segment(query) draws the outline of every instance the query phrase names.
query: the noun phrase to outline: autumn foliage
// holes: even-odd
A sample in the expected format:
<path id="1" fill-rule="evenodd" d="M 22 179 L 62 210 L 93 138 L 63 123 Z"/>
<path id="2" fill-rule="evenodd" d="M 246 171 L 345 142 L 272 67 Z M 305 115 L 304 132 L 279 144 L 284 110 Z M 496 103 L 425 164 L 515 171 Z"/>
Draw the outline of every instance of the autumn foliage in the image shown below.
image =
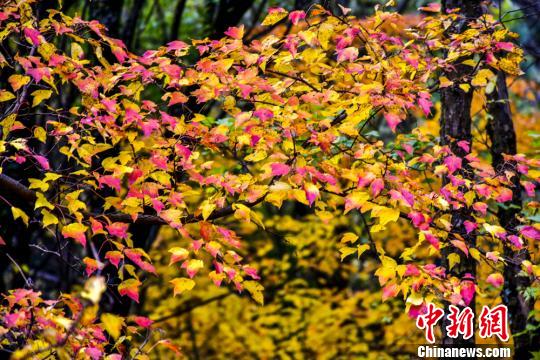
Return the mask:
<path id="1" fill-rule="evenodd" d="M 264 358 L 311 355 L 323 358 L 368 356 L 371 338 L 382 337 L 382 347 L 398 344 L 428 303 L 466 305 L 496 300 L 504 284 L 505 247 L 530 254 L 519 266 L 533 287 L 540 272 L 534 260 L 540 233 L 535 196 L 540 164 L 529 147 L 519 147 L 523 153 L 502 155 L 513 169 L 493 167 L 487 146 L 483 146 L 488 103 L 501 71 L 513 82 L 521 73 L 522 50 L 514 43 L 516 36 L 488 13 L 470 22 L 466 31 L 448 36 L 448 28 L 462 16 L 457 12 L 443 13 L 438 6 L 425 7 L 414 21 L 380 7 L 371 18 L 356 19 L 344 7 L 338 15 L 316 5 L 307 12 L 271 8 L 261 26 L 290 23 L 292 32 L 275 31 L 258 40 L 243 42 L 245 26 L 231 27 L 220 40 L 174 41 L 137 56 L 120 41 L 109 37 L 102 25 L 52 10 L 39 21 L 33 9 L 35 0 L 6 0 L 0 8 L 1 75 L 0 106 L 0 199 L 11 213 L 2 213 L 2 227 L 12 223 L 40 234 L 33 247 L 62 256 L 80 275 L 68 291 L 40 293 L 40 285 L 25 277 L 26 286 L 4 294 L 0 312 L 0 347 L 19 359 L 54 354 L 59 358 L 117 359 L 168 356 L 180 352 L 194 326 L 206 339 L 200 350 L 207 358 L 258 355 Z M 462 91 L 474 94 L 479 124 L 472 142 L 441 143 L 435 125 L 440 116 L 440 90 L 459 84 Z M 501 226 L 497 209 L 514 206 L 515 192 L 523 193 L 513 231 Z M 176 335 L 173 310 L 185 314 L 208 299 L 216 300 L 190 314 L 189 327 Z M 156 243 L 148 245 L 133 235 L 134 226 L 161 227 Z M 465 257 L 478 265 L 477 274 L 454 275 Z M 452 220 L 452 213 L 466 208 L 470 216 L 459 228 Z M 466 73 L 449 77 L 457 64 L 468 67 Z M 24 276 L 26 269 L 13 267 L 14 276 Z M 113 303 L 123 303 L 124 311 L 115 311 Z M 2 239 L 8 255 L 11 239 Z M 244 341 L 229 339 L 235 331 Z M 294 340 L 301 332 L 304 345 Z M 522 98 L 511 103 L 515 110 Z"/>

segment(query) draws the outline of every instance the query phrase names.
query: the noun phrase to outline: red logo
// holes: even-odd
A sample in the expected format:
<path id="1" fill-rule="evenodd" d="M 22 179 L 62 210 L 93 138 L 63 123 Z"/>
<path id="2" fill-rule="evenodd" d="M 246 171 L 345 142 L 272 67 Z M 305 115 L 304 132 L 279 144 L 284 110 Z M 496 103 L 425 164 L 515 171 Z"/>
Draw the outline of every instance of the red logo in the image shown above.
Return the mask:
<path id="1" fill-rule="evenodd" d="M 473 331 L 474 327 L 473 323 L 474 317 L 474 313 L 470 307 L 465 308 L 460 312 L 459 308 L 453 305 L 449 306 L 450 313 L 447 317 L 449 323 L 446 327 L 447 335 L 452 338 L 457 338 L 459 334 L 463 335 L 463 339 L 470 339 L 473 335 Z"/>
<path id="2" fill-rule="evenodd" d="M 499 305 L 491 309 L 490 310 L 487 306 L 483 306 L 482 311 L 479 317 L 479 333 L 480 337 L 485 338 L 490 337 L 495 335 L 502 341 L 507 341 L 509 337 L 507 319 L 507 307 L 504 305 Z"/>
<path id="3" fill-rule="evenodd" d="M 496 336 L 502 341 L 508 341 L 509 337 L 507 317 L 508 313 L 506 305 L 499 305 L 491 309 L 487 306 L 483 306 L 478 322 L 480 337 L 485 338 Z M 449 323 L 446 327 L 447 335 L 452 338 L 457 338 L 460 334 L 465 340 L 474 336 L 474 320 L 475 314 L 469 306 L 461 310 L 456 306 L 450 304 L 449 309 L 450 313 L 446 316 Z M 435 306 L 431 303 L 427 305 L 427 311 L 416 319 L 416 326 L 420 329 L 425 330 L 425 338 L 430 343 L 434 343 L 435 339 L 434 328 L 444 315 L 444 310 Z"/>
<path id="4" fill-rule="evenodd" d="M 429 343 L 435 343 L 434 327 L 437 323 L 444 315 L 444 311 L 442 309 L 435 307 L 431 302 L 427 308 L 427 313 L 423 315 L 419 315 L 416 321 L 416 326 L 420 329 L 425 329 L 425 337 Z"/>

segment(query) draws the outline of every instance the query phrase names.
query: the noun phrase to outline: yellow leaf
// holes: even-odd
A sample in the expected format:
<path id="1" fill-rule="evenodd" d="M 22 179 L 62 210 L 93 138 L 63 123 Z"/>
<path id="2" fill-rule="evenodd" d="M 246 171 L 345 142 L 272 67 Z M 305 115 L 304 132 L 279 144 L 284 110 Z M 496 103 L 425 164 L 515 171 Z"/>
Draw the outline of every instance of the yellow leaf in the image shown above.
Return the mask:
<path id="1" fill-rule="evenodd" d="M 65 195 L 66 203 L 67 201 L 67 206 L 70 212 L 70 213 L 74 214 L 78 212 L 78 210 L 85 209 L 86 207 L 85 203 L 79 200 L 78 199 L 78 198 L 82 192 L 82 190 L 76 190 Z"/>
<path id="2" fill-rule="evenodd" d="M 330 40 L 334 32 L 334 27 L 331 23 L 325 22 L 319 27 L 317 37 L 321 46 L 323 49 L 327 49 L 329 44 L 329 40 Z"/>
<path id="3" fill-rule="evenodd" d="M 263 293 L 261 292 L 265 289 L 264 288 L 261 284 L 255 281 L 246 281 L 242 284 L 245 288 L 250 294 L 253 299 L 258 303 L 262 305 L 263 305 L 264 301 Z"/>
<path id="4" fill-rule="evenodd" d="M 37 199 L 36 200 L 34 209 L 37 209 L 43 207 L 47 208 L 50 210 L 54 209 L 54 205 L 51 204 L 45 197 L 42 193 L 37 192 L 36 195 Z"/>
<path id="5" fill-rule="evenodd" d="M 467 206 L 471 207 L 475 199 L 475 193 L 473 191 L 469 191 L 463 195 L 466 201 Z"/>
<path id="6" fill-rule="evenodd" d="M 469 251 L 469 253 L 475 260 L 480 261 L 481 253 L 475 248 L 470 248 Z"/>
<path id="7" fill-rule="evenodd" d="M 49 184 L 46 182 L 38 179 L 30 178 L 29 180 L 30 186 L 29 184 L 29 189 L 38 189 L 42 191 L 43 192 L 47 191 L 49 187 Z"/>
<path id="8" fill-rule="evenodd" d="M 68 238 L 72 238 L 83 245 L 83 247 L 86 243 L 86 238 L 85 233 L 88 227 L 80 223 L 72 223 L 63 227 L 61 232 L 64 237 Z"/>
<path id="9" fill-rule="evenodd" d="M 8 101 L 15 98 L 15 95 L 12 93 L 6 90 L 0 90 L 0 102 L 3 102 Z"/>
<path id="10" fill-rule="evenodd" d="M 345 210 L 344 212 L 345 214 L 351 210 L 360 208 L 365 202 L 369 200 L 370 196 L 367 192 L 359 191 L 354 191 L 345 198 Z"/>
<path id="11" fill-rule="evenodd" d="M 483 226 L 486 231 L 494 237 L 496 237 L 498 233 L 499 234 L 504 234 L 506 233 L 505 229 L 500 226 L 496 225 L 492 225 L 487 223 L 484 223 Z"/>
<path id="12" fill-rule="evenodd" d="M 174 286 L 174 288 L 173 292 L 175 297 L 178 294 L 182 294 L 183 292 L 192 290 L 195 285 L 195 283 L 192 279 L 184 278 L 176 278 L 170 281 Z"/>
<path id="13" fill-rule="evenodd" d="M 419 293 L 414 292 L 410 294 L 406 302 L 412 305 L 417 306 L 421 305 L 423 302 L 423 296 Z"/>
<path id="14" fill-rule="evenodd" d="M 246 205 L 240 204 L 233 204 L 233 209 L 235 210 L 234 217 L 239 220 L 244 220 L 242 221 L 250 222 L 251 220 L 251 210 Z"/>
<path id="15" fill-rule="evenodd" d="M 97 277 L 92 277 L 87 280 L 84 286 L 84 289 L 81 293 L 81 297 L 85 299 L 90 300 L 94 305 L 100 302 L 101 296 L 106 289 L 105 279 L 101 276 Z"/>
<path id="16" fill-rule="evenodd" d="M 341 239 L 341 242 L 344 243 L 348 243 L 348 242 L 352 243 L 356 242 L 357 239 L 358 241 L 358 237 L 356 234 L 349 232 L 347 233 L 345 233 Z"/>
<path id="17" fill-rule="evenodd" d="M 357 251 L 357 248 L 349 247 L 343 247 L 339 249 L 339 251 L 341 254 L 341 261 L 343 261 L 346 257 L 351 255 Z"/>
<path id="18" fill-rule="evenodd" d="M 268 26 L 273 25 L 283 19 L 288 15 L 287 11 L 281 8 L 276 8 L 270 10 L 268 15 L 266 17 L 261 24 L 261 25 Z"/>
<path id="19" fill-rule="evenodd" d="M 82 48 L 78 43 L 74 42 L 71 45 L 71 57 L 74 59 L 82 59 L 84 56 L 84 52 Z"/>
<path id="20" fill-rule="evenodd" d="M 470 88 L 470 85 L 468 84 L 460 84 L 459 87 L 465 92 L 469 92 Z"/>
<path id="21" fill-rule="evenodd" d="M 450 271 L 455 265 L 460 263 L 460 258 L 459 254 L 455 253 L 451 253 L 453 254 L 448 255 L 449 267 Z"/>
<path id="22" fill-rule="evenodd" d="M 359 259 L 361 255 L 370 248 L 369 244 L 360 244 L 362 245 L 358 245 L 357 249 L 358 253 L 358 257 Z"/>
<path id="23" fill-rule="evenodd" d="M 267 155 L 266 151 L 262 150 L 259 150 L 245 157 L 245 161 L 256 162 L 260 161 L 266 158 L 267 156 Z"/>
<path id="24" fill-rule="evenodd" d="M 400 213 L 399 209 L 390 208 L 382 206 L 377 206 L 373 208 L 372 212 L 372 216 L 374 217 L 378 217 L 380 225 L 383 226 L 390 222 L 394 222 L 398 220 L 399 218 Z"/>
<path id="25" fill-rule="evenodd" d="M 11 207 L 11 209 L 14 220 L 21 218 L 24 223 L 28 226 L 29 218 L 27 214 L 23 211 L 20 209 L 15 207 Z"/>
<path id="26" fill-rule="evenodd" d="M 482 69 L 478 71 L 478 72 L 472 80 L 470 84 L 476 87 L 482 86 L 486 86 L 489 80 L 495 77 L 495 75 L 491 70 L 487 69 Z"/>
<path id="27" fill-rule="evenodd" d="M 183 261 L 184 260 L 188 257 L 189 253 L 189 251 L 184 248 L 178 247 L 174 247 L 168 250 L 171 254 L 171 259 L 169 265 L 171 265 L 179 261 Z"/>
<path id="28" fill-rule="evenodd" d="M 4 118 L 0 123 L 2 127 L 3 131 L 2 130 L 3 135 L 3 139 L 5 140 L 9 134 L 12 128 L 15 123 L 17 116 L 17 114 L 13 113 Z M 20 150 L 19 147 L 23 148 L 18 144 L 16 144 L 13 140 L 10 144 Z"/>
<path id="29" fill-rule="evenodd" d="M 439 79 L 440 84 L 439 85 L 440 88 L 445 88 L 450 86 L 454 83 L 447 78 L 448 77 L 442 76 Z"/>
<path id="30" fill-rule="evenodd" d="M 208 202 L 208 200 L 204 201 L 201 207 L 202 215 L 204 220 L 205 220 L 209 217 L 216 207 L 217 206 L 213 203 Z"/>
<path id="31" fill-rule="evenodd" d="M 49 60 L 51 56 L 55 53 L 56 48 L 53 44 L 49 43 L 42 43 L 38 48 L 38 52 L 42 55 L 45 60 Z"/>
<path id="32" fill-rule="evenodd" d="M 46 142 L 46 137 L 47 133 L 46 132 L 42 127 L 38 126 L 36 128 L 35 126 L 33 133 L 35 138 L 44 143 Z"/>
<path id="33" fill-rule="evenodd" d="M 37 90 L 33 92 L 32 91 L 33 100 L 32 107 L 34 107 L 40 104 L 42 101 L 50 98 L 52 94 L 52 91 L 50 90 Z"/>
<path id="34" fill-rule="evenodd" d="M 29 83 L 30 81 L 30 77 L 25 75 L 15 74 L 11 75 L 8 79 L 8 81 L 11 85 L 14 91 L 18 90 L 23 86 Z"/>
<path id="35" fill-rule="evenodd" d="M 42 209 L 43 221 L 43 227 L 46 227 L 50 225 L 58 224 L 58 222 L 59 222 L 57 217 L 49 212 L 49 211 L 44 209 L 43 211 Z"/>
<path id="36" fill-rule="evenodd" d="M 391 258 L 386 256 L 381 257 L 382 266 L 377 269 L 375 273 L 379 278 L 379 282 L 381 286 L 387 282 L 395 277 L 396 272 L 397 264 L 395 260 Z"/>
<path id="37" fill-rule="evenodd" d="M 119 316 L 113 314 L 107 313 L 103 313 L 100 318 L 104 329 L 116 340 L 120 336 L 122 327 L 124 324 L 124 319 Z"/>

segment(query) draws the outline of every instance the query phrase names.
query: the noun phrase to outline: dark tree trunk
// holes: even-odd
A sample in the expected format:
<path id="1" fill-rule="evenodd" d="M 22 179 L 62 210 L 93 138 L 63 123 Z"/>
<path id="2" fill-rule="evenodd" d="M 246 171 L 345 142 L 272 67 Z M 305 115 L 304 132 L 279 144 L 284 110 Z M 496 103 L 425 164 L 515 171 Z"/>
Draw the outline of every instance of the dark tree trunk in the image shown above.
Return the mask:
<path id="1" fill-rule="evenodd" d="M 135 0 L 132 7 L 130 7 L 129 11 L 129 15 L 126 21 L 122 37 L 128 49 L 133 50 L 132 48 L 135 41 L 135 36 L 137 32 L 137 26 L 141 13 L 146 1 L 144 0 Z"/>
<path id="2" fill-rule="evenodd" d="M 511 180 L 513 195 L 511 206 L 499 207 L 497 215 L 501 226 L 506 230 L 508 234 L 516 235 L 519 222 L 517 218 L 521 208 L 521 188 L 515 162 L 511 161 L 505 161 L 503 154 L 516 155 L 516 136 L 511 116 L 505 73 L 499 72 L 497 76 L 496 88 L 489 96 L 488 111 L 491 116 L 487 129 L 491 142 L 492 165 L 498 174 L 506 174 L 510 173 L 514 175 Z M 521 250 L 514 250 L 511 246 L 504 246 L 504 256 L 512 260 L 506 264 L 504 271 L 504 284 L 502 296 L 503 303 L 507 306 L 510 317 L 510 328 L 513 335 L 523 332 L 526 328 L 528 315 L 534 303 L 524 297 L 524 290 L 531 285 L 530 277 L 518 276 L 521 271 L 521 264 L 525 259 L 529 261 L 530 257 L 526 247 Z M 515 359 L 525 359 L 530 357 L 529 351 L 537 351 L 540 345 L 539 340 L 526 335 L 514 337 Z"/>
<path id="3" fill-rule="evenodd" d="M 90 19 L 94 19 L 100 21 L 108 30 L 109 35 L 115 38 L 121 38 L 122 34 L 121 30 L 120 30 L 123 5 L 123 0 L 93 0 L 89 3 Z"/>
<path id="4" fill-rule="evenodd" d="M 458 63 L 453 71 L 449 71 L 446 75 L 455 84 L 441 90 L 442 115 L 440 120 L 441 126 L 440 133 L 442 145 L 448 145 L 455 155 L 462 158 L 462 168 L 459 173 L 465 178 L 471 178 L 472 172 L 464 157 L 469 153 L 457 144 L 461 141 L 467 141 L 470 145 L 472 140 L 471 129 L 471 117 L 470 113 L 472 98 L 472 92 L 466 92 L 459 87 L 460 83 L 467 80 L 463 79 L 470 68 Z M 459 14 L 463 17 L 455 22 L 448 31 L 448 35 L 462 32 L 467 29 L 470 20 L 479 17 L 483 12 L 480 0 L 448 0 L 443 2 L 443 10 L 460 8 Z M 448 271 L 448 274 L 462 279 L 468 276 L 474 277 L 476 273 L 476 261 L 471 257 L 467 257 L 460 251 L 451 246 L 447 246 L 442 250 L 443 264 L 448 270 L 448 256 L 452 253 L 458 253 L 461 262 Z M 463 237 L 469 247 L 476 246 L 476 239 L 472 234 L 468 235 L 464 226 L 464 221 L 472 219 L 470 208 L 464 207 L 458 210 L 453 210 L 451 214 L 452 232 Z M 443 344 L 453 345 L 474 344 L 474 335 L 471 339 L 465 340 L 460 337 L 454 339 L 446 336 L 447 317 L 442 320 Z M 469 306 L 475 311 L 475 298 L 473 298 Z"/>
<path id="5" fill-rule="evenodd" d="M 252 6 L 254 2 L 253 0 L 219 0 L 218 4 L 212 1 L 207 0 L 207 7 L 209 19 L 211 21 L 207 22 L 211 25 L 211 32 L 209 36 L 212 39 L 218 39 L 222 37 L 224 32 L 228 29 L 228 27 L 237 25 L 245 14 Z"/>
<path id="6" fill-rule="evenodd" d="M 186 0 L 178 0 L 175 10 L 174 15 L 175 16 L 172 24 L 171 31 L 169 37 L 169 41 L 173 41 L 178 39 L 180 31 L 182 20 L 182 18 L 186 3 Z"/>

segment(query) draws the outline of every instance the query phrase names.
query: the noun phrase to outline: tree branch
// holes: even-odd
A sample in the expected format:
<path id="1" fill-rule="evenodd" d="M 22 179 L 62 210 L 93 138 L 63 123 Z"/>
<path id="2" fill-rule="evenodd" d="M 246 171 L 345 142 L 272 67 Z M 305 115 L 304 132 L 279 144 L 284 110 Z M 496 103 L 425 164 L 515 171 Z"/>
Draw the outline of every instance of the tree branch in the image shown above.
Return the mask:
<path id="1" fill-rule="evenodd" d="M 4 174 L 0 174 L 0 194 L 2 194 L 17 198 L 24 201 L 25 205 L 29 205 L 35 202 L 37 198 L 35 192 L 25 186 L 16 180 Z M 162 224 L 168 224 L 165 220 L 156 215 L 139 214 L 134 222 L 130 214 L 116 213 L 107 214 L 87 213 L 86 217 L 107 217 L 111 222 L 132 223 L 145 225 Z M 214 210 L 206 220 L 213 220 L 231 215 L 235 212 L 232 204 L 220 209 Z M 202 216 L 196 216 L 190 215 L 180 221 L 184 224 L 193 223 L 204 220 Z M 237 203 L 252 207 L 262 202 L 265 198 L 264 196 L 253 202 L 242 201 Z"/>

